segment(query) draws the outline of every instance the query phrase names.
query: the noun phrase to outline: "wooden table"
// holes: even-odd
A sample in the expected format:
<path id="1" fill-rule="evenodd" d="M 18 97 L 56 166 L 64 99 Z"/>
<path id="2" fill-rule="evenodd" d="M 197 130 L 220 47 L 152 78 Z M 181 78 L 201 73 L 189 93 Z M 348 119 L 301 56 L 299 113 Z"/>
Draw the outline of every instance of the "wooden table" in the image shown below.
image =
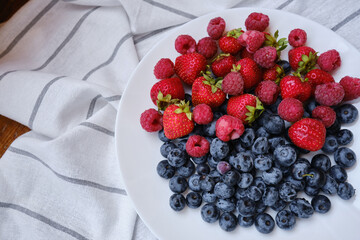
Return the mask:
<path id="1" fill-rule="evenodd" d="M 0 158 L 13 141 L 19 136 L 29 131 L 29 128 L 1 115 L 0 116 Z M 7 21 L 19 8 L 25 4 L 29 0 L 0 0 L 0 23 Z"/>

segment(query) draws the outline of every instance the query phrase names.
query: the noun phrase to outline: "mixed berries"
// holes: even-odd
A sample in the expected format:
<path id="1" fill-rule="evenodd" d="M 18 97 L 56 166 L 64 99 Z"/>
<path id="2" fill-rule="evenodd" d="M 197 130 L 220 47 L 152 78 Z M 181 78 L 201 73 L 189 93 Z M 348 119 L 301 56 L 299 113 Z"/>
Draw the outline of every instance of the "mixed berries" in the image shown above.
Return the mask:
<path id="1" fill-rule="evenodd" d="M 162 144 L 159 151 L 164 159 L 158 162 L 156 171 L 160 177 L 169 180 L 169 187 L 172 193 L 169 199 L 170 207 L 177 212 L 187 207 L 200 209 L 201 218 L 208 223 L 218 222 L 221 229 L 232 232 L 237 226 L 248 227 L 252 225 L 261 233 L 270 233 L 277 225 L 280 229 L 291 230 L 300 218 L 308 218 L 317 213 L 325 214 L 331 207 L 330 196 L 337 194 L 341 199 L 348 200 L 354 196 L 356 189 L 348 182 L 347 169 L 353 168 L 357 160 L 355 152 L 346 146 L 353 141 L 353 132 L 343 127 L 356 121 L 358 114 L 357 108 L 349 102 L 360 97 L 360 78 L 345 76 L 338 81 L 332 74 L 341 64 L 341 56 L 337 50 L 331 49 L 320 54 L 314 49 L 306 44 L 308 36 L 304 30 L 296 28 L 289 33 L 288 38 L 279 38 L 278 30 L 273 34 L 267 31 L 270 20 L 266 14 L 253 12 L 245 20 L 245 29 L 238 28 L 227 31 L 225 19 L 219 17 L 211 19 L 207 27 L 208 35 L 197 41 L 191 36 L 183 33 L 175 39 L 175 49 L 180 55 L 173 61 L 162 57 L 154 67 L 154 76 L 158 80 L 150 90 L 150 99 L 156 107 L 145 110 L 140 117 L 140 125 L 148 132 L 157 132 Z M 279 58 L 289 42 L 288 60 Z M 316 152 L 310 160 L 304 154 Z M 267 212 L 269 208 L 275 211 L 275 216 Z M 191 92 L 186 93 L 185 89 L 191 87 Z M 329 155 L 333 155 L 334 161 L 330 160 Z"/>

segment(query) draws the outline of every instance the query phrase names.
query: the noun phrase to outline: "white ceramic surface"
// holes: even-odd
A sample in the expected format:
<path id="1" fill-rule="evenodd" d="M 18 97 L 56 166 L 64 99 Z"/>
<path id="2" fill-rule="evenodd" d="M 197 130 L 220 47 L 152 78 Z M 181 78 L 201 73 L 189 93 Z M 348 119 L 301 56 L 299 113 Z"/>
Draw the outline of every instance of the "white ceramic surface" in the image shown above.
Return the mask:
<path id="1" fill-rule="evenodd" d="M 360 71 L 359 67 L 360 55 L 358 51 L 345 40 L 330 30 L 314 22 L 294 14 L 277 10 L 246 8 L 241 8 L 217 12 L 196 19 L 172 31 L 153 48 L 142 60 L 133 74 L 123 95 L 119 108 L 116 126 L 116 142 L 117 154 L 127 192 L 133 202 L 135 209 L 145 223 L 158 238 L 164 240 L 183 240 L 187 239 L 206 240 L 212 240 L 219 239 L 223 240 L 244 239 L 249 240 L 262 239 L 291 240 L 317 239 L 336 240 L 341 239 L 354 240 L 360 238 L 360 200 L 357 195 L 353 199 L 346 201 L 342 200 L 337 196 L 330 197 L 332 204 L 331 211 L 324 215 L 316 213 L 309 219 L 297 219 L 296 227 L 290 231 L 284 231 L 277 227 L 269 234 L 261 234 L 253 227 L 247 228 L 237 227 L 235 231 L 228 233 L 220 229 L 217 222 L 213 224 L 205 223 L 201 218 L 199 209 L 186 208 L 180 212 L 174 212 L 169 206 L 169 197 L 171 193 L 168 186 L 168 181 L 159 177 L 156 172 L 157 163 L 164 159 L 160 154 L 159 149 L 162 143 L 157 137 L 156 133 L 151 134 L 144 131 L 139 124 L 140 114 L 146 109 L 155 107 L 151 101 L 149 95 L 152 85 L 157 81 L 153 75 L 153 67 L 160 58 L 167 57 L 173 60 L 179 55 L 174 48 L 174 41 L 179 34 L 189 34 L 197 40 L 207 35 L 206 28 L 210 19 L 220 16 L 226 20 L 226 30 L 240 27 L 244 28 L 245 19 L 252 12 L 262 12 L 270 17 L 270 23 L 269 32 L 274 33 L 278 28 L 280 37 L 287 37 L 290 31 L 295 28 L 302 28 L 308 33 L 307 45 L 312 47 L 320 53 L 332 49 L 338 49 L 342 58 L 342 66 L 334 73 L 334 77 L 337 82 L 345 75 L 360 77 Z M 348 179 L 356 189 L 360 190 L 360 167 L 355 166 L 348 170 Z M 357 120 L 355 123 L 344 127 L 351 129 L 355 135 L 355 141 L 350 145 L 360 158 L 359 130 Z M 282 58 L 286 60 L 289 47 L 283 53 Z M 274 216 L 274 211 L 267 212 Z M 355 103 L 359 108 L 359 102 Z"/>

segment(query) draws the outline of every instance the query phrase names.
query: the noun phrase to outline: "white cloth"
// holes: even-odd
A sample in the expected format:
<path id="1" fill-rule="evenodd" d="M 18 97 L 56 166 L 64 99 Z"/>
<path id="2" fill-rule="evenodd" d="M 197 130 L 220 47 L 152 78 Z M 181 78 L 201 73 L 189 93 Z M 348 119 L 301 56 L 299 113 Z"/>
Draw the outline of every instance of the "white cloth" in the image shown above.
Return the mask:
<path id="1" fill-rule="evenodd" d="M 210 12 L 233 7 L 260 7 L 281 9 L 303 15 L 332 29 L 360 49 L 358 33 L 360 29 L 360 2 L 355 0 L 324 1 L 282 0 L 269 1 L 231 0 L 222 1 L 166 0 L 31 0 L 8 21 L 0 26 L 0 113 L 30 127 L 32 131 L 16 139 L 0 160 L 0 239 L 156 239 L 137 216 L 123 186 L 118 161 L 115 154 L 114 129 L 117 106 L 130 75 L 142 58 L 160 38 L 166 34 L 168 29 Z"/>

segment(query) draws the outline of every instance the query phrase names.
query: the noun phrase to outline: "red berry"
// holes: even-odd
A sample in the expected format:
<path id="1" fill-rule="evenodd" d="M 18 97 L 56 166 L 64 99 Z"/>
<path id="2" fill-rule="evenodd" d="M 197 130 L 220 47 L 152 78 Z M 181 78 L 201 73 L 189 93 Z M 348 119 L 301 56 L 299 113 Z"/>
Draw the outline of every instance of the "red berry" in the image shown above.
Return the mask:
<path id="1" fill-rule="evenodd" d="M 240 57 L 241 59 L 244 58 L 248 58 L 253 59 L 254 53 L 252 53 L 248 52 L 246 48 L 243 48 L 240 53 Z"/>
<path id="2" fill-rule="evenodd" d="M 265 40 L 265 37 L 263 32 L 261 32 L 254 30 L 249 30 L 244 33 L 240 35 L 239 40 L 240 44 L 245 47 L 249 53 L 254 53 L 261 47 Z"/>
<path id="3" fill-rule="evenodd" d="M 261 102 L 267 105 L 271 105 L 271 104 L 275 103 L 276 100 L 280 92 L 280 88 L 279 87 L 275 82 L 267 80 L 268 81 L 263 81 L 259 83 L 255 90 L 255 95 L 259 98 Z"/>
<path id="4" fill-rule="evenodd" d="M 196 106 L 195 106 L 193 110 L 193 114 L 194 122 L 198 124 L 206 124 L 210 123 L 213 119 L 213 113 L 211 107 L 206 104 L 200 104 Z"/>
<path id="5" fill-rule="evenodd" d="M 152 102 L 156 105 L 162 110 L 166 108 L 168 104 L 172 101 L 169 100 L 176 99 L 183 100 L 185 97 L 185 93 L 183 85 L 180 79 L 176 77 L 172 78 L 163 79 L 155 83 L 152 87 L 150 91 L 150 95 Z M 166 96 L 170 94 L 170 98 Z M 158 93 L 161 92 L 161 94 Z"/>
<path id="6" fill-rule="evenodd" d="M 210 37 L 215 40 L 217 40 L 222 36 L 225 29 L 226 24 L 224 19 L 220 17 L 216 17 L 216 18 L 211 19 L 207 27 L 207 32 Z"/>
<path id="7" fill-rule="evenodd" d="M 163 128 L 162 123 L 162 115 L 156 110 L 152 108 L 146 110 L 141 114 L 140 119 L 140 123 L 143 129 L 147 131 L 148 132 L 155 132 L 160 130 Z"/>
<path id="8" fill-rule="evenodd" d="M 311 85 L 307 82 L 303 82 L 302 79 L 296 76 L 290 75 L 286 75 L 280 82 L 280 87 L 281 95 L 283 99 L 288 98 L 295 98 L 303 102 L 310 98 L 311 94 Z"/>
<path id="9" fill-rule="evenodd" d="M 174 67 L 174 63 L 168 58 L 161 58 L 157 63 L 154 68 L 154 74 L 157 79 L 162 79 L 169 78 L 175 74 Z"/>
<path id="10" fill-rule="evenodd" d="M 342 102 L 343 99 L 345 95 L 345 93 L 344 89 L 340 83 L 334 82 L 332 83 L 328 83 L 322 84 L 317 86 L 315 90 L 315 98 L 318 103 L 322 105 L 329 106 L 334 106 Z"/>
<path id="11" fill-rule="evenodd" d="M 220 54 L 221 55 L 217 56 L 213 63 L 211 65 L 211 69 L 214 75 L 218 77 L 225 77 L 231 70 L 236 62 L 236 58 L 234 56 L 230 55 L 226 55 Z"/>
<path id="12" fill-rule="evenodd" d="M 231 36 L 224 36 L 219 39 L 219 47 L 224 53 L 228 53 L 233 55 L 237 54 L 242 48 L 242 46 L 239 42 L 238 39 Z"/>
<path id="13" fill-rule="evenodd" d="M 308 81 L 312 88 L 312 95 L 314 95 L 315 90 L 316 86 L 321 84 L 331 82 L 336 82 L 331 74 L 320 69 L 314 69 L 310 71 L 304 77 L 308 79 Z"/>
<path id="14" fill-rule="evenodd" d="M 340 83 L 343 87 L 345 92 L 345 95 L 343 101 L 348 101 L 356 99 L 359 97 L 360 97 L 360 79 L 358 78 L 348 76 L 344 76 L 340 81 Z"/>
<path id="15" fill-rule="evenodd" d="M 192 85 L 195 80 L 206 67 L 206 58 L 202 55 L 198 53 L 192 53 L 188 54 L 185 54 L 177 57 L 175 61 L 175 67 L 174 65 L 175 72 L 180 78 L 182 80 L 188 85 Z"/>
<path id="16" fill-rule="evenodd" d="M 240 72 L 244 81 L 244 88 L 245 90 L 249 90 L 257 85 L 262 79 L 262 71 L 255 61 L 249 58 L 244 58 L 235 63 L 237 64 L 235 65 L 240 65 Z"/>
<path id="17" fill-rule="evenodd" d="M 324 125 L 327 128 L 333 125 L 336 119 L 336 113 L 331 107 L 325 106 L 317 106 L 312 112 L 312 117 L 321 121 Z"/>
<path id="18" fill-rule="evenodd" d="M 256 118 L 260 116 L 264 109 L 262 104 L 260 100 L 254 95 L 250 94 L 244 94 L 237 96 L 233 96 L 229 98 L 227 106 L 227 114 L 240 119 L 244 124 L 248 124 L 253 122 Z"/>
<path id="19" fill-rule="evenodd" d="M 194 127 L 194 123 L 192 118 L 192 114 L 190 110 L 189 104 L 182 101 L 180 104 L 173 104 L 167 107 L 164 112 L 163 117 L 163 122 L 164 132 L 165 136 L 169 139 L 174 139 L 179 138 L 185 136 L 189 134 L 193 131 Z"/>
<path id="20" fill-rule="evenodd" d="M 274 66 L 277 59 L 277 51 L 275 47 L 268 46 L 258 49 L 254 54 L 254 61 L 262 67 L 265 68 L 270 68 Z"/>
<path id="21" fill-rule="evenodd" d="M 305 45 L 305 44 L 307 40 L 307 33 L 302 29 L 296 28 L 298 29 L 294 29 L 289 33 L 288 38 L 289 44 L 294 47 L 299 47 Z"/>
<path id="22" fill-rule="evenodd" d="M 270 68 L 265 70 L 262 77 L 264 81 L 269 80 L 275 82 L 277 84 L 279 84 L 281 79 L 285 76 L 285 73 L 283 68 L 277 64 L 274 65 L 274 66 Z"/>
<path id="23" fill-rule="evenodd" d="M 269 26 L 269 18 L 266 14 L 254 12 L 250 14 L 245 21 L 245 25 L 247 30 L 256 30 L 262 32 Z"/>
<path id="24" fill-rule="evenodd" d="M 239 138 L 243 133 L 245 129 L 242 121 L 239 119 L 235 117 L 228 115 L 224 115 L 218 119 L 216 123 L 216 136 L 221 140 L 225 142 Z"/>
<path id="25" fill-rule="evenodd" d="M 244 87 L 244 83 L 243 79 L 241 75 L 238 71 L 232 71 L 226 75 L 222 82 L 222 89 L 224 93 L 231 95 L 239 95 L 243 93 Z"/>
<path id="26" fill-rule="evenodd" d="M 283 119 L 289 122 L 295 122 L 301 119 L 304 114 L 304 108 L 302 102 L 297 99 L 293 98 L 286 98 L 281 101 L 278 107 L 278 115 Z"/>
<path id="27" fill-rule="evenodd" d="M 288 53 L 288 57 L 290 65 L 293 70 L 302 74 L 305 74 L 312 69 L 313 69 L 316 64 L 317 58 L 318 58 L 316 52 L 313 48 L 306 46 L 303 46 L 291 49 Z"/>
<path id="28" fill-rule="evenodd" d="M 186 54 L 196 52 L 196 42 L 194 39 L 194 38 L 189 35 L 180 35 L 176 38 L 175 43 L 175 50 L 181 54 Z"/>
<path id="29" fill-rule="evenodd" d="M 218 107 L 224 102 L 226 98 L 226 94 L 221 90 L 219 80 L 216 80 L 205 75 L 205 76 L 197 78 L 194 82 L 192 86 L 192 102 L 193 106 L 195 106 L 204 103 L 208 105 L 212 108 L 214 108 Z"/>
<path id="30" fill-rule="evenodd" d="M 198 41 L 197 48 L 198 53 L 202 54 L 204 57 L 208 59 L 214 57 L 217 52 L 218 48 L 217 47 L 216 41 L 209 37 L 204 37 Z"/>
<path id="31" fill-rule="evenodd" d="M 192 157 L 200 157 L 204 156 L 209 152 L 210 148 L 210 144 L 206 138 L 199 135 L 191 135 L 188 139 L 186 143 L 186 152 Z"/>
<path id="32" fill-rule="evenodd" d="M 334 49 L 332 49 L 321 54 L 318 59 L 317 62 L 317 63 L 321 69 L 327 72 L 330 72 L 338 68 L 341 64 L 341 60 L 340 55 L 338 51 Z"/>

